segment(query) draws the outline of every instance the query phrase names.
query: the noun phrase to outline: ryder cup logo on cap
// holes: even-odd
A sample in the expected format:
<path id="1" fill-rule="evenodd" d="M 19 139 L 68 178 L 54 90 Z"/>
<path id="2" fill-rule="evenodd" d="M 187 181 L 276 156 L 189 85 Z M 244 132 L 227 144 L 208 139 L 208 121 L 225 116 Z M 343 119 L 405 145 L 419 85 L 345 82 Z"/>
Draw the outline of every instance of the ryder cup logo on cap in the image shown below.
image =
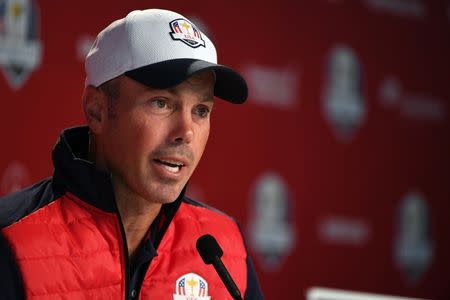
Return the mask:
<path id="1" fill-rule="evenodd" d="M 175 40 L 179 40 L 185 43 L 189 46 L 195 48 L 201 46 L 205 47 L 205 42 L 201 36 L 201 32 L 197 29 L 195 25 L 184 19 L 176 19 L 169 24 L 172 30 L 171 37 Z"/>
<path id="2" fill-rule="evenodd" d="M 203 278 L 198 275 L 194 273 L 187 273 L 189 274 L 182 275 L 176 282 L 175 290 L 175 294 L 173 294 L 173 300 L 210 300 L 210 296 L 208 296 L 208 286 L 207 282 Z"/>
<path id="3" fill-rule="evenodd" d="M 215 72 L 216 84 L 214 90 L 215 96 L 234 103 L 242 103 L 246 100 L 248 92 L 246 83 L 240 74 L 228 67 L 218 64 L 216 50 L 210 39 L 204 34 L 191 22 L 183 16 L 172 11 L 157 9 L 131 11 L 125 18 L 113 22 L 102 31 L 98 35 L 86 58 L 85 64 L 86 70 L 86 86 L 90 85 L 96 87 L 119 76 L 124 75 L 152 88 L 167 89 L 179 84 L 191 76 L 201 71 L 211 70 Z"/>

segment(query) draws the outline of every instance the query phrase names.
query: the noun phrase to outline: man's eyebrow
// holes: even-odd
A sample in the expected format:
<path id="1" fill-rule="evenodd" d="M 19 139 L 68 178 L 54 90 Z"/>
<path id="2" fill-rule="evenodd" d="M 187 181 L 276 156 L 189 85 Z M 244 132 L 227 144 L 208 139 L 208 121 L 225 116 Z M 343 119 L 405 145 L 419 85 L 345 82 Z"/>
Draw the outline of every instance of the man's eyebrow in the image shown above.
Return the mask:
<path id="1" fill-rule="evenodd" d="M 203 93 L 205 94 L 201 95 L 201 102 L 214 102 L 215 97 L 214 94 L 210 93 Z M 173 87 L 171 88 L 166 89 L 169 93 L 174 95 L 178 95 L 179 93 L 176 88 Z"/>
<path id="2" fill-rule="evenodd" d="M 209 94 L 204 94 L 202 98 L 202 102 L 214 102 L 215 97 L 213 96 L 215 95 L 211 94 L 207 93 Z"/>

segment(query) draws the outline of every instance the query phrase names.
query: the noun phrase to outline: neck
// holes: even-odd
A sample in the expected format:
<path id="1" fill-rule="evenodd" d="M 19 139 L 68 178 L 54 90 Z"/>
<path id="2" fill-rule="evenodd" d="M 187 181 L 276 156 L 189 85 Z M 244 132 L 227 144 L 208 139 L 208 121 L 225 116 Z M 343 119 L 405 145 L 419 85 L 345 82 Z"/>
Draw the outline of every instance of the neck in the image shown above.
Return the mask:
<path id="1" fill-rule="evenodd" d="M 133 260 L 137 250 L 145 238 L 151 225 L 159 213 L 162 204 L 158 203 L 155 203 L 141 197 L 135 193 L 127 186 L 113 175 L 113 183 L 115 194 L 116 202 L 124 229 L 128 248 L 129 259 Z M 98 154 L 95 140 L 90 132 L 89 137 L 89 159 L 94 162 L 98 167 L 106 169 L 106 163 Z"/>
<path id="2" fill-rule="evenodd" d="M 119 211 L 124 228 L 127 242 L 129 258 L 133 260 L 137 250 L 144 240 L 148 232 L 151 225 L 159 213 L 162 205 L 159 203 L 153 203 L 138 196 L 136 196 L 131 193 L 126 193 L 115 185 L 115 189 L 117 206 Z"/>

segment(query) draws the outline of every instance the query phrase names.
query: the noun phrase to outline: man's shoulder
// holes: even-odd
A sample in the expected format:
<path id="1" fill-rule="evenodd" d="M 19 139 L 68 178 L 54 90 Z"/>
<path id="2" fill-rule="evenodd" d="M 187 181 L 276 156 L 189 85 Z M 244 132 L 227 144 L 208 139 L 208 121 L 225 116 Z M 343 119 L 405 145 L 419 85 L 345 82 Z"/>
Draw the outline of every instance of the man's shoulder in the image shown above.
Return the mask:
<path id="1" fill-rule="evenodd" d="M 210 217 L 214 219 L 215 220 L 219 219 L 225 221 L 223 222 L 228 222 L 237 223 L 235 219 L 231 216 L 224 212 L 212 206 L 206 204 L 202 202 L 194 200 L 190 198 L 185 196 L 183 199 L 183 203 L 195 214 L 196 214 L 200 217 Z"/>
<path id="2" fill-rule="evenodd" d="M 198 234 L 203 234 L 208 233 L 230 239 L 242 239 L 243 237 L 239 223 L 233 217 L 218 209 L 187 197 L 184 197 L 182 204 L 176 216 L 177 223 L 190 228 L 198 228 L 193 232 L 197 231 Z"/>
<path id="3" fill-rule="evenodd" d="M 0 197 L 0 228 L 6 227 L 14 223 L 42 207 L 52 202 L 60 196 L 53 187 L 52 180 L 51 178 L 47 178 L 31 186 L 24 189 L 2 197 Z"/>
<path id="4" fill-rule="evenodd" d="M 180 205 L 162 242 L 158 251 L 166 251 L 163 249 L 168 249 L 172 251 L 190 252 L 197 239 L 206 234 L 212 235 L 218 242 L 222 249 L 226 252 L 228 257 L 233 257 L 234 259 L 244 261 L 247 255 L 244 238 L 237 221 L 232 217 L 225 213 L 217 209 L 205 204 L 183 196 L 183 198 Z"/>

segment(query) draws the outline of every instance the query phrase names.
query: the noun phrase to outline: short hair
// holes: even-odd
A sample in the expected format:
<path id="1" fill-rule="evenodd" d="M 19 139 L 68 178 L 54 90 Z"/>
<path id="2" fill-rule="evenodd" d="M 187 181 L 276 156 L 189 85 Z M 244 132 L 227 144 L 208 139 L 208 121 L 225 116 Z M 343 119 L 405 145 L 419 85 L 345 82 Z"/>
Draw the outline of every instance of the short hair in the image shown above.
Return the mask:
<path id="1" fill-rule="evenodd" d="M 106 94 L 108 102 L 108 117 L 111 118 L 115 118 L 116 116 L 116 108 L 117 100 L 120 96 L 120 82 L 117 77 L 102 84 L 97 88 Z"/>

